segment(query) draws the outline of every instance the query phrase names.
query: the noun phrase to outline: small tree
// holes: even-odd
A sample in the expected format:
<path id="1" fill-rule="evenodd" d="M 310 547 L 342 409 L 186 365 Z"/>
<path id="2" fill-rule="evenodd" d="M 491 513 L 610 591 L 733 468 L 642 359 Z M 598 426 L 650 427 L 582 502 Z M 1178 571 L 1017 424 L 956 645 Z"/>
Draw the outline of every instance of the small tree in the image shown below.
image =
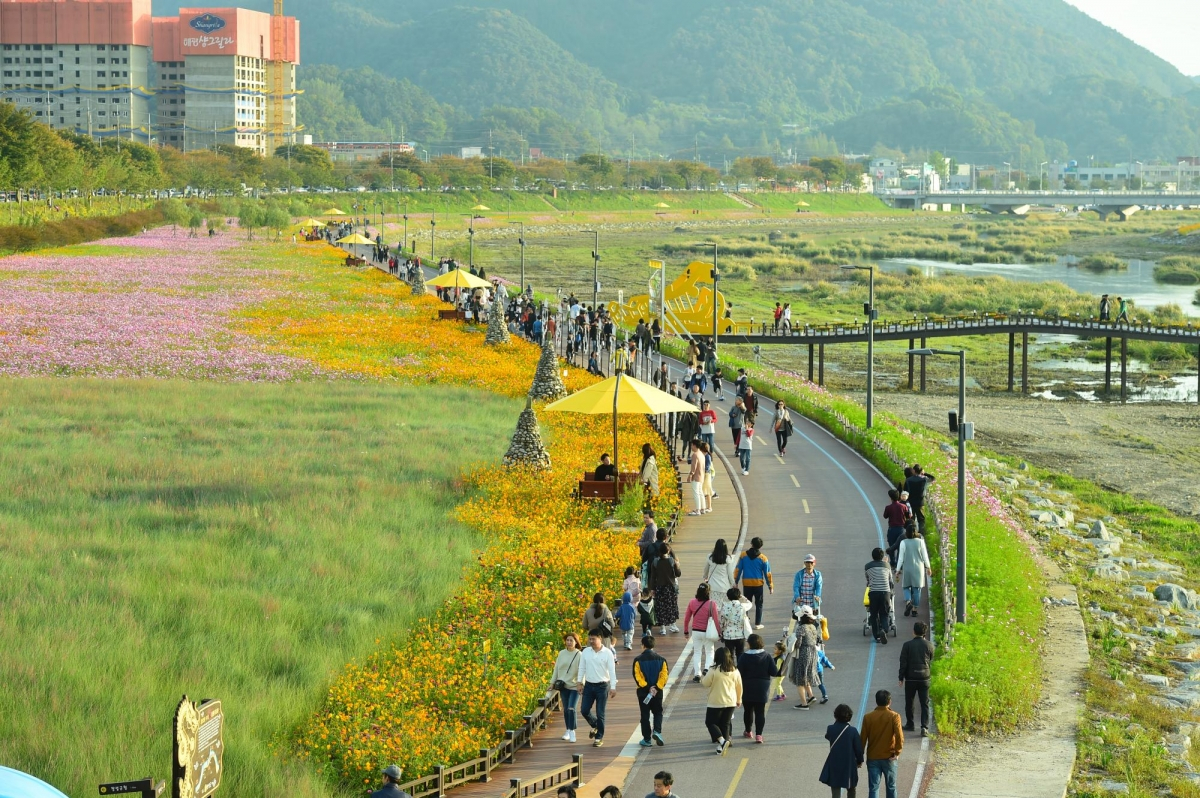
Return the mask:
<path id="1" fill-rule="evenodd" d="M 263 213 L 261 207 L 255 202 L 247 201 L 240 204 L 238 220 L 240 226 L 248 231 L 248 240 L 253 240 L 253 232 L 255 228 L 263 224 Z"/>

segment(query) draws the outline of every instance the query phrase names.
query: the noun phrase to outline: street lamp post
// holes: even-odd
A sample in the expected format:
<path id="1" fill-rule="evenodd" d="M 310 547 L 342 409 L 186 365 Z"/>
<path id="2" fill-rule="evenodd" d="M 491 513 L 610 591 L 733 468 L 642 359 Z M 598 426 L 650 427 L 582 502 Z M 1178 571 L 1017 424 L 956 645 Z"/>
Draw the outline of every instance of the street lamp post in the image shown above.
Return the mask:
<path id="1" fill-rule="evenodd" d="M 1039 191 L 1045 191 L 1044 178 L 1044 172 L 1043 167 L 1047 165 L 1050 162 L 1041 162 L 1039 165 Z"/>
<path id="2" fill-rule="evenodd" d="M 436 260 L 436 209 L 434 209 L 431 214 L 431 261 Z"/>
<path id="3" fill-rule="evenodd" d="M 974 438 L 973 426 L 965 421 L 965 389 L 966 369 L 965 350 L 910 349 L 907 354 L 925 356 L 935 355 L 957 357 L 959 361 L 959 392 L 958 413 L 951 421 L 951 431 L 956 432 L 958 437 L 957 543 L 956 582 L 956 623 L 965 623 L 967 594 L 966 583 L 966 441 Z"/>
<path id="4" fill-rule="evenodd" d="M 469 215 L 469 266 L 473 268 L 474 266 L 473 258 L 474 254 L 474 237 L 475 233 L 473 223 L 474 219 L 474 215 L 473 213 Z"/>
<path id="5" fill-rule="evenodd" d="M 1011 181 L 1012 164 L 1009 162 L 1003 162 L 1003 165 L 1006 166 L 1006 180 L 1004 188 L 1005 191 L 1010 191 Z"/>
<path id="6" fill-rule="evenodd" d="M 520 248 L 520 291 L 525 291 L 525 247 L 526 243 L 524 235 L 524 226 L 523 222 L 509 222 L 510 225 L 515 225 L 519 226 L 519 236 L 518 241 Z"/>
<path id="7" fill-rule="evenodd" d="M 711 272 L 713 296 L 713 345 L 712 349 L 714 357 L 717 355 L 719 327 L 719 312 L 718 289 L 719 274 L 718 259 L 718 242 L 707 242 L 703 245 L 713 247 L 713 267 Z M 663 299 L 665 302 L 665 294 Z"/>
<path id="8" fill-rule="evenodd" d="M 403 217 L 403 240 L 401 248 L 401 252 L 408 248 L 407 230 L 408 216 L 408 207 L 409 201 L 406 196 L 405 203 L 405 207 Z"/>
<path id="9" fill-rule="evenodd" d="M 580 232 L 587 234 L 592 234 L 594 237 L 594 248 L 592 254 L 594 265 L 593 298 L 593 310 L 598 311 L 599 308 L 598 303 L 599 281 L 598 268 L 600 260 L 598 240 L 598 231 L 585 230 Z"/>
<path id="10" fill-rule="evenodd" d="M 869 296 L 868 303 L 863 307 L 866 318 L 868 352 L 866 398 L 866 429 L 873 429 L 873 336 L 874 322 L 877 316 L 877 312 L 874 306 L 874 265 L 848 265 L 841 268 L 845 270 L 864 270 L 869 272 Z"/>

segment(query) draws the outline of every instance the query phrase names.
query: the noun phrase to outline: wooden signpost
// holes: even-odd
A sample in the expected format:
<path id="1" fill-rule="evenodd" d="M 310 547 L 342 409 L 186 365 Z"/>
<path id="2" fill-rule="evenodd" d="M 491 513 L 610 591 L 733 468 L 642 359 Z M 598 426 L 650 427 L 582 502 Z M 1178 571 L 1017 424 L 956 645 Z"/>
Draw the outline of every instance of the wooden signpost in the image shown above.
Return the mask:
<path id="1" fill-rule="evenodd" d="M 103 784 L 99 785 L 99 792 L 100 796 L 121 795 L 137 795 L 143 798 L 158 798 L 165 789 L 165 781 L 154 782 L 150 777 L 144 779 Z"/>

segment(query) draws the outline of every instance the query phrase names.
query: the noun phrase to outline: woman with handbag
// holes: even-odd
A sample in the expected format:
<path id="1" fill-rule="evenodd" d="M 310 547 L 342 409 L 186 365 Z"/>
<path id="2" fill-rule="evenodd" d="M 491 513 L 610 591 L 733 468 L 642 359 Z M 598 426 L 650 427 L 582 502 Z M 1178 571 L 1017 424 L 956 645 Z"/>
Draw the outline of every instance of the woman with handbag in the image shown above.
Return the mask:
<path id="1" fill-rule="evenodd" d="M 654 594 L 656 619 L 661 626 L 661 634 L 665 636 L 669 632 L 679 632 L 676 623 L 679 617 L 677 579 L 681 576 L 681 571 L 668 543 L 664 540 L 658 543 L 658 550 L 651 562 L 650 571 L 650 586 Z"/>
<path id="2" fill-rule="evenodd" d="M 853 712 L 848 705 L 840 704 L 834 710 L 835 723 L 827 727 L 825 738 L 830 741 L 830 749 L 818 780 L 831 788 L 833 798 L 842 798 L 842 791 L 845 790 L 848 798 L 854 798 L 858 781 L 858 769 L 864 764 L 864 752 L 859 731 L 849 724 L 853 717 Z"/>
<path id="3" fill-rule="evenodd" d="M 778 452 L 781 457 L 786 451 L 786 447 L 793 430 L 793 424 L 784 402 L 781 400 L 776 402 L 775 409 L 775 420 L 773 426 L 776 436 Z"/>
<path id="4" fill-rule="evenodd" d="M 558 654 L 552 676 L 552 687 L 559 692 L 562 707 L 564 724 L 566 729 L 562 739 L 569 742 L 576 742 L 576 734 L 577 722 L 576 707 L 578 699 L 578 662 L 581 651 L 580 641 L 575 633 L 567 633 L 563 638 L 564 647 Z"/>
<path id="5" fill-rule="evenodd" d="M 583 618 L 583 626 L 586 633 L 598 632 L 604 646 L 612 651 L 615 660 L 616 653 L 613 643 L 613 631 L 615 626 L 612 613 L 606 605 L 602 593 L 596 593 L 593 598 L 593 602 L 585 612 Z"/>
<path id="6" fill-rule="evenodd" d="M 817 663 L 817 648 L 820 635 L 820 628 L 814 612 L 810 606 L 801 606 L 798 611 L 799 617 L 795 632 L 796 637 L 793 652 L 794 656 L 791 667 L 790 680 L 798 689 L 798 693 L 801 703 L 794 706 L 798 709 L 808 710 L 815 699 L 814 687 L 818 684 Z"/>
<path id="7" fill-rule="evenodd" d="M 685 639 L 695 634 L 692 640 L 694 676 L 692 681 L 699 683 L 703 674 L 713 667 L 715 647 L 720 638 L 717 622 L 717 605 L 711 598 L 710 585 L 702 582 L 687 607 L 684 620 L 684 629 Z"/>

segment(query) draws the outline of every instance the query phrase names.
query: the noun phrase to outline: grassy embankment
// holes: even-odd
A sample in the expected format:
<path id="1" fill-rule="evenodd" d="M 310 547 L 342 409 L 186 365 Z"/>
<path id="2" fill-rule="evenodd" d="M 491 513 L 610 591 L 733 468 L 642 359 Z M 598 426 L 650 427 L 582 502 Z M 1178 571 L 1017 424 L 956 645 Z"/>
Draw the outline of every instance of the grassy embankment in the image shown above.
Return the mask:
<path id="1" fill-rule="evenodd" d="M 505 440 L 495 433 L 495 418 L 516 418 L 519 402 L 478 391 L 432 386 L 417 388 L 354 383 L 220 384 L 194 382 L 32 379 L 0 382 L 0 431 L 6 443 L 0 462 L 0 635 L 0 761 L 43 777 L 72 795 L 88 795 L 99 781 L 163 774 L 170 755 L 170 712 L 181 695 L 224 698 L 228 720 L 225 791 L 232 795 L 328 795 L 330 786 L 306 767 L 274 755 L 269 742 L 311 713 L 332 671 L 373 649 L 379 639 L 395 639 L 453 590 L 480 537 L 452 517 L 464 494 L 459 477 L 465 461 L 498 458 Z"/>

